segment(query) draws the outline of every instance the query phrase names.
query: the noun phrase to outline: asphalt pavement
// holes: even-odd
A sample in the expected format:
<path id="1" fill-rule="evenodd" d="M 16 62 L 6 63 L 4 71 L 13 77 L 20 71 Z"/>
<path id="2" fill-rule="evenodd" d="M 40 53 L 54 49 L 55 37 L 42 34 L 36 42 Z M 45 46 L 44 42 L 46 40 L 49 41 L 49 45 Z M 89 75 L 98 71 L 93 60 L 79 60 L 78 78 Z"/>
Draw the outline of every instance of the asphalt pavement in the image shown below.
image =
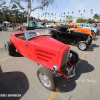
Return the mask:
<path id="1" fill-rule="evenodd" d="M 91 46 L 89 47 L 88 51 L 81 51 L 75 46 L 71 46 L 70 44 L 71 49 L 76 51 L 77 52 L 78 52 L 80 59 L 78 63 L 76 65 L 76 76 L 70 79 L 66 80 L 64 78 L 60 77 L 56 79 L 57 89 L 57 91 L 50 91 L 43 87 L 39 81 L 37 77 L 37 70 L 41 67 L 34 62 L 18 54 L 14 57 L 8 56 L 4 48 L 4 43 L 5 41 L 9 41 L 9 35 L 14 32 L 20 31 L 20 30 L 9 28 L 9 30 L 0 32 L 0 100 L 100 100 L 100 79 L 99 75 L 100 71 L 100 47 L 100 36 L 97 36 L 98 39 L 92 42 Z M 45 30 L 46 34 L 47 34 L 48 30 Z"/>

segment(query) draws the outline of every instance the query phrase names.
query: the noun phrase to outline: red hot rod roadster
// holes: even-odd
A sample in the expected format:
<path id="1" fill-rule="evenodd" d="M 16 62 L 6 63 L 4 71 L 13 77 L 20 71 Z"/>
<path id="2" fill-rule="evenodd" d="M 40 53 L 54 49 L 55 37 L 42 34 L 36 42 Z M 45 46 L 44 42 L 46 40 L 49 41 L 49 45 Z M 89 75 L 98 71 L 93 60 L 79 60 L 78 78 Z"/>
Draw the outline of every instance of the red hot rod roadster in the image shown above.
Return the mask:
<path id="1" fill-rule="evenodd" d="M 41 68 L 37 70 L 37 75 L 39 80 L 42 84 L 45 87 L 50 90 L 54 90 L 55 88 L 54 77 L 57 76 L 63 76 L 65 78 L 69 78 L 75 76 L 75 67 L 71 64 L 75 64 L 78 60 L 79 59 L 78 54 L 74 51 L 72 49 L 71 51 L 69 46 L 54 39 L 48 35 L 42 34 L 43 32 L 42 30 L 42 33 L 36 30 L 35 31 L 31 30 L 30 31 L 20 32 L 18 32 L 10 34 L 10 41 L 5 42 L 4 44 L 6 51 L 9 55 L 13 56 L 18 52 L 24 56 L 28 58 L 33 61 L 43 66 Z M 66 70 L 67 72 L 67 74 L 64 73 L 63 70 Z M 70 67 L 67 66 L 69 63 Z"/>

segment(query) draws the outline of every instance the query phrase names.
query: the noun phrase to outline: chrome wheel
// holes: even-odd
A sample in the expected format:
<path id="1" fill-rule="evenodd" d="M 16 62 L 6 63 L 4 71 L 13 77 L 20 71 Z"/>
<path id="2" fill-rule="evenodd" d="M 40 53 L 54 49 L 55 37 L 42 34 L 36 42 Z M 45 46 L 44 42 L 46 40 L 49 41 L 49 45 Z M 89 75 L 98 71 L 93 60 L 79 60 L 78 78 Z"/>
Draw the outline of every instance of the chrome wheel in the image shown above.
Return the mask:
<path id="1" fill-rule="evenodd" d="M 85 50 L 86 48 L 86 44 L 84 43 L 79 43 L 79 47 L 81 50 Z"/>
<path id="2" fill-rule="evenodd" d="M 40 72 L 39 74 L 39 78 L 42 83 L 45 87 L 51 87 L 51 83 L 50 80 L 44 73 Z"/>

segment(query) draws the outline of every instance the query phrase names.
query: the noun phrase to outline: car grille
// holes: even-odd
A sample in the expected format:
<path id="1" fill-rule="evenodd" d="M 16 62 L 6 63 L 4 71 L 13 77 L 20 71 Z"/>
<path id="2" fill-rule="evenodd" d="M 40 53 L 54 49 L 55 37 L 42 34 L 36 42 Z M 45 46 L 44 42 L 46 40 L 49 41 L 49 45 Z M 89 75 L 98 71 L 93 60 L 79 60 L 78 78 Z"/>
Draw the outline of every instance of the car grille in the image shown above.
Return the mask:
<path id="1" fill-rule="evenodd" d="M 62 69 L 66 68 L 64 67 L 67 66 L 67 60 L 68 58 L 69 50 L 66 50 L 63 54 L 62 58 L 61 69 Z"/>

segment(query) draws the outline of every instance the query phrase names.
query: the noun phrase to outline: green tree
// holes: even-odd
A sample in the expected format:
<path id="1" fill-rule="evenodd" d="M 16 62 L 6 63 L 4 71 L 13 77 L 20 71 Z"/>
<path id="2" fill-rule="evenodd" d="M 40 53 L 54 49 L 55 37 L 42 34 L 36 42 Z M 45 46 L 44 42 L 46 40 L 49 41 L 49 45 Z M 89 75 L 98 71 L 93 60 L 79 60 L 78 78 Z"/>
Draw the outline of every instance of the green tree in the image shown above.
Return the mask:
<path id="1" fill-rule="evenodd" d="M 76 22 L 79 23 L 83 23 L 83 18 L 77 18 Z"/>
<path id="2" fill-rule="evenodd" d="M 6 3 L 6 1 L 4 0 L 0 0 L 0 8 L 4 6 Z"/>
<path id="3" fill-rule="evenodd" d="M 12 11 L 11 9 L 12 13 L 11 15 L 12 17 L 12 23 L 15 22 L 16 24 L 17 20 L 17 16 L 18 18 L 17 14 L 18 16 L 17 11 L 18 8 L 16 4 L 13 4 L 11 7 Z"/>
<path id="4" fill-rule="evenodd" d="M 77 18 L 77 21 L 75 22 L 80 23 L 91 23 L 91 19 L 90 18 L 86 19 L 82 18 Z"/>
<path id="5" fill-rule="evenodd" d="M 54 2 L 54 0 L 37 0 L 38 6 L 35 7 L 33 6 L 33 2 L 35 2 L 34 0 L 11 0 L 11 3 L 14 3 L 17 4 L 19 6 L 19 8 L 21 8 L 22 10 L 27 12 L 27 23 L 29 23 L 29 18 L 32 12 L 35 11 L 36 9 L 43 9 L 44 7 L 47 7 Z M 25 5 L 23 6 L 23 3 L 26 3 L 26 6 Z M 22 4 L 22 5 L 21 5 Z M 33 8 L 34 7 L 34 8 Z"/>
<path id="6" fill-rule="evenodd" d="M 96 14 L 94 14 L 93 18 L 98 20 L 100 17 L 100 15 Z"/>

